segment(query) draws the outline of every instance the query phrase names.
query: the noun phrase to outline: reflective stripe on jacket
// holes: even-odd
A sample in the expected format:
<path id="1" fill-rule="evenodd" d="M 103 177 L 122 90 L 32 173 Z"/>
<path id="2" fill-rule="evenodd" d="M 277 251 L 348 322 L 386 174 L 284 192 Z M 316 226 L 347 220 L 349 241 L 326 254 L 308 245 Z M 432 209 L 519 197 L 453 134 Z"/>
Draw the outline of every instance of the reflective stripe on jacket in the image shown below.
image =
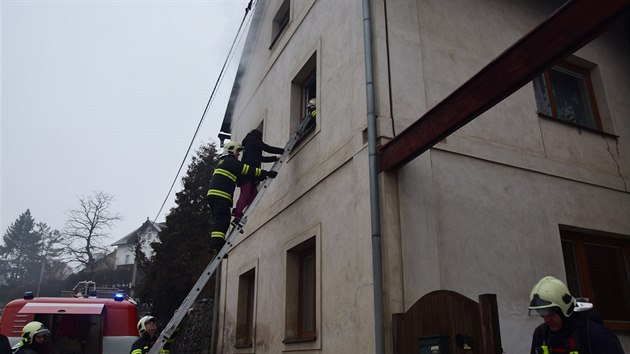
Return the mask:
<path id="1" fill-rule="evenodd" d="M 207 196 L 215 196 L 227 199 L 231 201 L 236 185 L 237 180 L 239 176 L 263 177 L 263 170 L 259 168 L 255 168 L 241 162 L 233 155 L 230 154 L 220 158 L 215 169 L 210 183 L 210 187 L 207 193 Z"/>

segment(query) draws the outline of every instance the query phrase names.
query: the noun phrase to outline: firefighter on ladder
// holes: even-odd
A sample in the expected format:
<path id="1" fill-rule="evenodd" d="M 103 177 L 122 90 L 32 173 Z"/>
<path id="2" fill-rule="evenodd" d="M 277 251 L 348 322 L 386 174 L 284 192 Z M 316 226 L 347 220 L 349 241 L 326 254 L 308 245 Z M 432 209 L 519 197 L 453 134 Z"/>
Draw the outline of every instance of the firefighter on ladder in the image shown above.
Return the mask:
<path id="1" fill-rule="evenodd" d="M 220 155 L 210 183 L 210 187 L 207 193 L 207 198 L 213 214 L 214 220 L 213 228 L 211 232 L 210 248 L 217 251 L 221 249 L 225 243 L 226 234 L 230 225 L 233 196 L 238 178 L 241 176 L 249 176 L 262 179 L 267 178 L 276 178 L 277 172 L 273 171 L 267 171 L 260 168 L 251 167 L 238 160 L 240 153 L 243 149 L 242 145 L 235 141 L 227 141 L 224 145 L 222 154 Z"/>

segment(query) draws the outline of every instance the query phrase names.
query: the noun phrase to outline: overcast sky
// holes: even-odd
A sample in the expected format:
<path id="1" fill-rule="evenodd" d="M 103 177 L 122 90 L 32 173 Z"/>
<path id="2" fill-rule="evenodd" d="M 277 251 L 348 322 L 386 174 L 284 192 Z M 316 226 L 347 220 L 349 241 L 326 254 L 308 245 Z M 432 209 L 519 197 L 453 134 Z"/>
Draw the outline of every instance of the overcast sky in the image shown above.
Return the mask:
<path id="1" fill-rule="evenodd" d="M 79 207 L 78 197 L 100 191 L 115 196 L 111 211 L 124 217 L 111 231 L 110 244 L 138 227 L 148 218 L 154 219 L 169 189 L 194 133 L 245 12 L 247 0 L 149 1 L 112 0 L 18 1 L 1 0 L 1 175 L 0 208 L 2 236 L 21 213 L 29 208 L 35 220 L 61 230 L 66 219 L 66 210 Z M 194 145 L 192 155 L 201 144 L 216 141 L 240 52 L 231 63 L 228 77 L 223 83 Z M 163 221 L 168 210 L 174 206 L 174 193 L 182 188 L 179 180 L 158 220 Z"/>

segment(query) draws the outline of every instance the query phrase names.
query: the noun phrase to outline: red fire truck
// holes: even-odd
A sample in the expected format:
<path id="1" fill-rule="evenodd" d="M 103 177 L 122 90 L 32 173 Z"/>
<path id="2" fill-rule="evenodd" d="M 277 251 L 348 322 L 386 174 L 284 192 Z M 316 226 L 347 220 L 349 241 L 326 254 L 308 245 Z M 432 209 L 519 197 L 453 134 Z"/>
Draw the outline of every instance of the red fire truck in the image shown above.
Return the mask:
<path id="1" fill-rule="evenodd" d="M 8 337 L 12 346 L 20 341 L 21 329 L 28 323 L 32 321 L 40 321 L 51 331 L 53 346 L 52 354 L 115 354 L 128 353 L 132 344 L 138 337 L 136 323 L 138 318 L 135 304 L 126 300 L 122 294 L 117 294 L 116 298 L 109 299 L 92 297 L 85 298 L 41 297 L 35 298 L 30 295 L 25 295 L 23 299 L 14 300 L 8 303 L 0 320 L 0 332 Z"/>

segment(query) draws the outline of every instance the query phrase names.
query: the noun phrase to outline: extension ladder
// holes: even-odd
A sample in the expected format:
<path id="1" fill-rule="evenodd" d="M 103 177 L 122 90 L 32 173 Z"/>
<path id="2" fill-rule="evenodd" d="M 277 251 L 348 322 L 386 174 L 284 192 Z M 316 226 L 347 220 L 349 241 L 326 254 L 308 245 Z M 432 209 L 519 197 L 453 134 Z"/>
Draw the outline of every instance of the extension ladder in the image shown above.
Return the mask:
<path id="1" fill-rule="evenodd" d="M 204 288 L 231 247 L 234 239 L 238 233 L 243 233 L 243 228 L 247 221 L 249 215 L 255 208 L 266 191 L 273 179 L 267 177 L 259 186 L 259 191 L 257 195 L 250 205 L 246 208 L 240 222 L 236 224 L 232 223 L 232 227 L 226 236 L 226 243 L 208 265 L 198 279 L 194 286 L 186 297 L 160 335 L 150 350 L 148 354 L 158 354 L 172 335 L 194 303 L 202 289 Z M 311 130 L 310 122 L 315 118 L 307 114 L 291 137 L 284 149 L 284 152 L 272 166 L 271 171 L 277 171 L 286 160 L 293 149 L 303 136 Z"/>

